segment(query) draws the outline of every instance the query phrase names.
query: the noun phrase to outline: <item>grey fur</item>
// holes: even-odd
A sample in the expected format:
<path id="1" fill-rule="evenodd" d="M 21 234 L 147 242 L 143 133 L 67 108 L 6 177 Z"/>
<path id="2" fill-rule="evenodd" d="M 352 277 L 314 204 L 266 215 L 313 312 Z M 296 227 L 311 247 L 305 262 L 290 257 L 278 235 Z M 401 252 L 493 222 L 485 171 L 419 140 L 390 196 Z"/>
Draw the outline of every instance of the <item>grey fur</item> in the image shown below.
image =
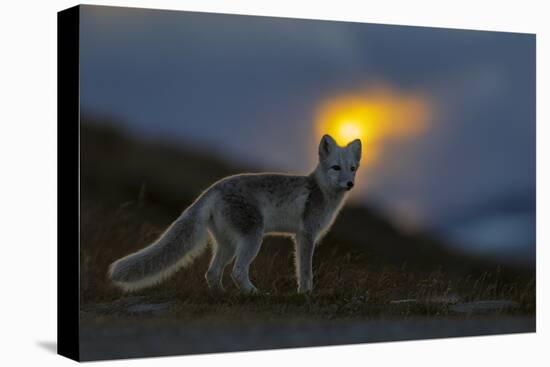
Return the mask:
<path id="1" fill-rule="evenodd" d="M 296 267 L 299 293 L 311 291 L 313 286 L 312 271 L 312 259 L 315 246 L 330 227 L 344 202 L 347 192 L 353 185 L 361 154 L 361 142 L 356 140 L 345 147 L 339 147 L 331 136 L 325 135 L 319 144 L 319 163 L 311 175 L 303 176 L 271 173 L 257 174 L 243 174 L 224 178 L 211 186 L 151 245 L 112 264 L 109 274 L 114 283 L 127 291 L 149 286 L 159 282 L 190 262 L 206 245 L 209 233 L 213 241 L 213 255 L 206 277 L 209 287 L 214 290 L 223 290 L 222 279 L 224 268 L 235 258 L 232 274 L 232 278 L 241 291 L 255 293 L 256 289 L 249 279 L 249 267 L 259 251 L 264 234 L 285 234 L 294 237 L 296 245 Z"/>

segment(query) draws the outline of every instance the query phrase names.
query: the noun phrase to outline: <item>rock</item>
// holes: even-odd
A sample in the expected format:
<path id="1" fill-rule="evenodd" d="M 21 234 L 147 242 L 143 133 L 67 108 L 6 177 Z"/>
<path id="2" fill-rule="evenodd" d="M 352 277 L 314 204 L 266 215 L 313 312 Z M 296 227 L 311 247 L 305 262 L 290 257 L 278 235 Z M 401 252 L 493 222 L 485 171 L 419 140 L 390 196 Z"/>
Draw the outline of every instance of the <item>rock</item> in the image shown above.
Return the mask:
<path id="1" fill-rule="evenodd" d="M 88 307 L 83 311 L 88 312 L 92 312 L 104 314 L 113 314 L 135 316 L 154 316 L 159 315 L 169 310 L 173 302 L 166 302 L 152 301 L 146 297 L 127 297 L 112 302 L 93 305 Z"/>
<path id="2" fill-rule="evenodd" d="M 436 304 L 443 304 L 441 305 L 450 304 L 454 304 L 458 302 L 459 298 L 457 295 L 451 294 L 450 295 L 434 296 L 427 298 L 418 299 L 414 298 L 405 299 L 393 300 L 388 303 L 396 305 L 411 304 L 421 304 L 425 305 Z"/>
<path id="3" fill-rule="evenodd" d="M 388 303 L 393 304 L 415 304 L 419 303 L 417 299 L 401 299 L 399 300 L 392 300 Z"/>
<path id="4" fill-rule="evenodd" d="M 448 294 L 450 295 L 438 296 L 434 296 L 424 300 L 425 303 L 440 304 L 455 304 L 459 302 L 460 300 L 458 296 L 454 294 Z"/>
<path id="5" fill-rule="evenodd" d="M 151 303 L 135 304 L 126 308 L 127 313 L 142 315 L 146 314 L 153 315 L 158 315 L 163 313 L 169 309 L 171 305 L 170 301 L 163 303 Z"/>
<path id="6" fill-rule="evenodd" d="M 498 311 L 506 309 L 514 309 L 519 307 L 519 304 L 517 302 L 508 300 L 480 300 L 482 301 L 465 302 L 452 305 L 449 309 L 454 312 L 461 313 L 487 313 L 493 311 Z"/>

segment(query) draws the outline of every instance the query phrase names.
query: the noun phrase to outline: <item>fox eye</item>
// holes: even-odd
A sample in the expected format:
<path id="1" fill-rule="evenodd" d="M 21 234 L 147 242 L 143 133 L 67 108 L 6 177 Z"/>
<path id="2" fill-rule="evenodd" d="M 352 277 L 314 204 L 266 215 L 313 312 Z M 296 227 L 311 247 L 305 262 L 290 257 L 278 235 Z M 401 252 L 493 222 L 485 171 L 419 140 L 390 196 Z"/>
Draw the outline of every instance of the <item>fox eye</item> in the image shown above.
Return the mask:
<path id="1" fill-rule="evenodd" d="M 330 168 L 337 171 L 340 171 L 341 169 L 342 168 L 338 165 L 334 165 Z"/>
<path id="2" fill-rule="evenodd" d="M 357 167 L 353 166 L 350 168 L 353 173 L 356 169 L 356 168 Z"/>

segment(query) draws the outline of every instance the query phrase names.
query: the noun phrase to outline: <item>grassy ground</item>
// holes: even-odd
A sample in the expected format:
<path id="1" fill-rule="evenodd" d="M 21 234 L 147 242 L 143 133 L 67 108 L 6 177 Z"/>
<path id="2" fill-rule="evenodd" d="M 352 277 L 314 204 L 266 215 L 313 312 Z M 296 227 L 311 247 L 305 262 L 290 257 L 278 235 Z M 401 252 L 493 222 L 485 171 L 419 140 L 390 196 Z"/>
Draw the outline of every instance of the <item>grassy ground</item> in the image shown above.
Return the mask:
<path id="1" fill-rule="evenodd" d="M 533 278 L 525 275 L 514 275 L 499 268 L 465 276 L 440 266 L 421 270 L 416 266 L 391 266 L 370 262 L 366 252 L 329 240 L 319 247 L 314 259 L 315 289 L 311 295 L 296 295 L 292 245 L 288 239 L 267 240 L 251 269 L 251 278 L 262 293 L 255 295 L 239 295 L 226 270 L 224 282 L 227 292 L 223 295 L 213 295 L 208 292 L 204 276 L 210 256 L 208 251 L 193 264 L 158 286 L 131 294 L 124 294 L 110 284 L 106 277 L 108 265 L 117 258 L 148 244 L 165 228 L 146 220 L 151 210 L 130 204 L 116 210 L 83 205 L 81 255 L 81 310 L 80 325 L 81 359 L 90 360 L 252 350 L 480 335 L 531 332 L 535 331 L 535 286 Z M 458 311 L 457 306 L 480 300 L 506 300 L 505 305 L 481 312 Z"/>
<path id="2" fill-rule="evenodd" d="M 500 267 L 471 275 L 452 273 L 437 265 L 423 270 L 403 264 L 399 266 L 387 266 L 371 263 L 362 251 L 330 241 L 323 243 L 316 252 L 314 259 L 315 293 L 306 296 L 295 294 L 296 285 L 292 242 L 287 239 L 266 239 L 251 269 L 251 278 L 262 294 L 244 297 L 238 293 L 229 275 L 231 264 L 226 270 L 224 281 L 227 292 L 223 296 L 209 294 L 204 277 L 210 256 L 209 249 L 189 267 L 180 271 L 164 283 L 152 288 L 133 293 L 132 296 L 141 296 L 151 301 L 168 300 L 175 302 L 171 308 L 171 316 L 183 319 L 222 319 L 245 315 L 250 318 L 269 320 L 283 318 L 337 318 L 439 316 L 456 314 L 449 307 L 458 302 L 501 299 L 516 302 L 517 307 L 497 311 L 503 313 L 533 314 L 535 309 L 535 279 L 524 275 L 511 276 L 503 273 Z M 83 204 L 81 260 L 81 305 L 85 308 L 95 304 L 115 301 L 127 296 L 111 285 L 106 277 L 108 265 L 118 258 L 147 245 L 161 233 L 165 226 L 150 223 L 144 213 L 149 212 L 147 208 L 140 208 L 138 204 L 130 203 L 116 210 Z M 396 302 L 405 299 L 417 301 Z"/>

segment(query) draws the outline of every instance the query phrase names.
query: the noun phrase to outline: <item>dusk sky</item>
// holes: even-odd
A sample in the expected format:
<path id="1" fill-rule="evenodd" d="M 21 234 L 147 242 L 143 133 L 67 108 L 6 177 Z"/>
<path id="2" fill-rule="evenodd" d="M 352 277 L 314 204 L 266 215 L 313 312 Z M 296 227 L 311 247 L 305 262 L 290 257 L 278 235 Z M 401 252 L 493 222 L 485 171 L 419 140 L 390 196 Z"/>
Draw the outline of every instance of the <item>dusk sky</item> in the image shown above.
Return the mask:
<path id="1" fill-rule="evenodd" d="M 81 16 L 81 111 L 116 118 L 122 128 L 145 139 L 161 139 L 215 153 L 224 159 L 265 170 L 308 174 L 315 166 L 317 142 L 323 132 L 340 131 L 343 139 L 357 133 L 364 141 L 364 160 L 352 200 L 377 207 L 402 228 L 431 230 L 448 240 L 476 252 L 533 258 L 535 246 L 535 35 L 521 34 L 230 15 L 83 6 Z"/>

